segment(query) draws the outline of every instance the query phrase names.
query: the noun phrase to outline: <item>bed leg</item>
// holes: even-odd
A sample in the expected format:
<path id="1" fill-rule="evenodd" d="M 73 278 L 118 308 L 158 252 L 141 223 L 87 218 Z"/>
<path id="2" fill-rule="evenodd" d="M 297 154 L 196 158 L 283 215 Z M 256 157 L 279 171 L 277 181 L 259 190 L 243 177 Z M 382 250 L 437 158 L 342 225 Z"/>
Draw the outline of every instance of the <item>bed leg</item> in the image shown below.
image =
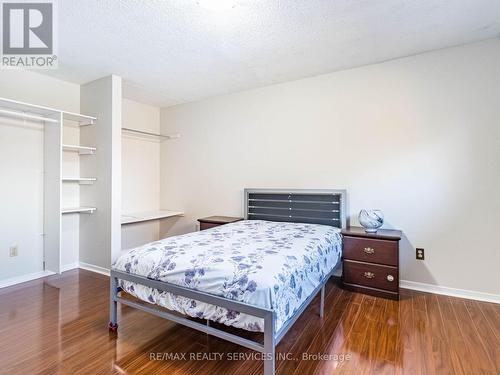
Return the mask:
<path id="1" fill-rule="evenodd" d="M 109 328 L 109 332 L 117 332 L 118 327 L 117 320 L 117 303 L 116 299 L 118 290 L 118 281 L 116 277 L 110 276 L 110 320 L 108 328 Z"/>
<path id="2" fill-rule="evenodd" d="M 321 287 L 320 304 L 320 318 L 323 318 L 324 316 L 324 310 L 325 292 L 325 285 L 323 285 L 322 289 Z"/>
<path id="3" fill-rule="evenodd" d="M 273 311 L 267 315 L 264 319 L 264 375 L 275 375 L 275 338 L 274 333 L 275 319 L 275 315 Z"/>

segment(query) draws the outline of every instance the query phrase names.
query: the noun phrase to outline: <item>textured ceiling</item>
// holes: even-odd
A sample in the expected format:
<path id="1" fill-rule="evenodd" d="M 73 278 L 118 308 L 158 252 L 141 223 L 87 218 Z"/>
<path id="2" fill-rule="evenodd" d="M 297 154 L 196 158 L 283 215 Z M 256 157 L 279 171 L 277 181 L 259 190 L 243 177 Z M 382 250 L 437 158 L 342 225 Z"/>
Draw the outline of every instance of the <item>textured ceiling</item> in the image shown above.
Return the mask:
<path id="1" fill-rule="evenodd" d="M 112 73 L 122 76 L 125 80 L 124 95 L 129 98 L 160 106 L 168 106 L 221 94 L 287 81 L 475 41 L 500 36 L 500 0 L 305 0 L 299 1 L 273 0 L 170 0 L 58 0 L 59 70 L 41 72 L 80 84 Z"/>

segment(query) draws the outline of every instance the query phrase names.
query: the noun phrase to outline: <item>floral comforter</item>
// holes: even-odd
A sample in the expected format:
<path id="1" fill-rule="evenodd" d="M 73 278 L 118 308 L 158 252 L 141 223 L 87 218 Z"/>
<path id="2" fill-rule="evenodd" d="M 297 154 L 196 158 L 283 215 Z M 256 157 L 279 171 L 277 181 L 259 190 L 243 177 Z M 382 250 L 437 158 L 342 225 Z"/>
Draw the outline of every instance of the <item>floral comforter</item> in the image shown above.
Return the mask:
<path id="1" fill-rule="evenodd" d="M 322 279 L 338 264 L 341 253 L 341 238 L 340 229 L 324 225 L 246 220 L 206 230 L 168 238 L 133 249 L 122 255 L 113 265 L 114 269 L 190 288 L 261 307 L 272 309 L 276 312 L 276 332 L 288 320 L 319 284 Z M 120 286 L 127 292 L 142 300 L 194 317 L 206 319 L 252 331 L 263 331 L 263 319 L 157 290 L 120 279 Z"/>

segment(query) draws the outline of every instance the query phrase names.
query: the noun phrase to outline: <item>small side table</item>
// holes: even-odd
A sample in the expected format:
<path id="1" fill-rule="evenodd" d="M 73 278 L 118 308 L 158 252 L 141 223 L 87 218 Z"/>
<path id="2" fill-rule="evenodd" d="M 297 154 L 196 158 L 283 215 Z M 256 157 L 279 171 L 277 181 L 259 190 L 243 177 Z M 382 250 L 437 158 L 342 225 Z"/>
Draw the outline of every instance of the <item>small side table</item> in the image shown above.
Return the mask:
<path id="1" fill-rule="evenodd" d="M 343 240 L 343 265 L 342 284 L 345 289 L 367 294 L 398 300 L 399 298 L 399 242 L 403 232 L 396 230 L 387 230 L 381 229 L 374 233 L 366 233 L 363 228 L 357 227 L 351 227 L 346 229 L 342 230 Z"/>

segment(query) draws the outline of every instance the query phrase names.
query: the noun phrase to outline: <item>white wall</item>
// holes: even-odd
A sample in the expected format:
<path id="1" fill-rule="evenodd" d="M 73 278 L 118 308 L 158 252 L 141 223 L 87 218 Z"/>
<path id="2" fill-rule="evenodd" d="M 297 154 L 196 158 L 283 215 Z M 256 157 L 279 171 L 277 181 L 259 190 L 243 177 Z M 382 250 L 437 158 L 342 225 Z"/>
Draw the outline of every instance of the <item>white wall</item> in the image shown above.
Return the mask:
<path id="1" fill-rule="evenodd" d="M 80 86 L 75 84 L 60 80 L 30 71 L 12 70 L 0 70 L 0 95 L 6 98 L 68 111 L 79 112 L 80 106 Z"/>
<path id="2" fill-rule="evenodd" d="M 160 210 L 160 141 L 156 138 L 141 137 L 135 136 L 130 133 L 123 133 L 122 138 L 122 212 L 126 215 L 140 212 Z M 148 105 L 123 98 L 122 107 L 122 121 L 123 127 L 154 133 L 160 133 L 160 108 Z M 142 223 L 130 224 L 122 227 L 122 249 L 128 249 L 159 239 L 160 222 L 156 220 Z"/>
<path id="3" fill-rule="evenodd" d="M 170 229 L 171 234 L 191 231 L 196 228 L 195 219 L 207 215 L 243 215 L 243 191 L 244 187 L 305 188 L 347 188 L 349 194 L 350 214 L 353 219 L 361 208 L 381 208 L 386 216 L 386 227 L 402 228 L 406 236 L 402 244 L 402 279 L 500 295 L 498 268 L 500 261 L 500 243 L 496 237 L 500 205 L 500 38 L 475 44 L 433 52 L 407 58 L 215 98 L 162 110 L 162 131 L 181 133 L 181 139 L 162 144 L 162 205 L 187 214 Z M 426 261 L 416 261 L 414 247 L 425 247 Z"/>
<path id="4" fill-rule="evenodd" d="M 22 121 L 14 121 L 0 118 L 0 174 L 2 178 L 0 185 L 0 280 L 38 272 L 42 272 L 43 246 L 42 236 L 43 230 L 43 130 L 40 124 L 28 124 L 24 126 Z M 0 97 L 12 99 L 79 113 L 80 86 L 28 71 L 0 70 Z M 62 266 L 78 261 L 78 250 L 74 229 L 79 223 L 63 221 Z M 19 257 L 9 257 L 9 248 L 13 245 L 19 245 Z"/>
<path id="5" fill-rule="evenodd" d="M 145 138 L 123 133 L 122 140 L 122 210 L 124 214 L 152 210 L 158 210 L 160 206 L 160 141 L 156 138 Z M 160 108 L 125 99 L 122 101 L 122 119 L 123 127 L 154 133 L 160 133 Z"/>

